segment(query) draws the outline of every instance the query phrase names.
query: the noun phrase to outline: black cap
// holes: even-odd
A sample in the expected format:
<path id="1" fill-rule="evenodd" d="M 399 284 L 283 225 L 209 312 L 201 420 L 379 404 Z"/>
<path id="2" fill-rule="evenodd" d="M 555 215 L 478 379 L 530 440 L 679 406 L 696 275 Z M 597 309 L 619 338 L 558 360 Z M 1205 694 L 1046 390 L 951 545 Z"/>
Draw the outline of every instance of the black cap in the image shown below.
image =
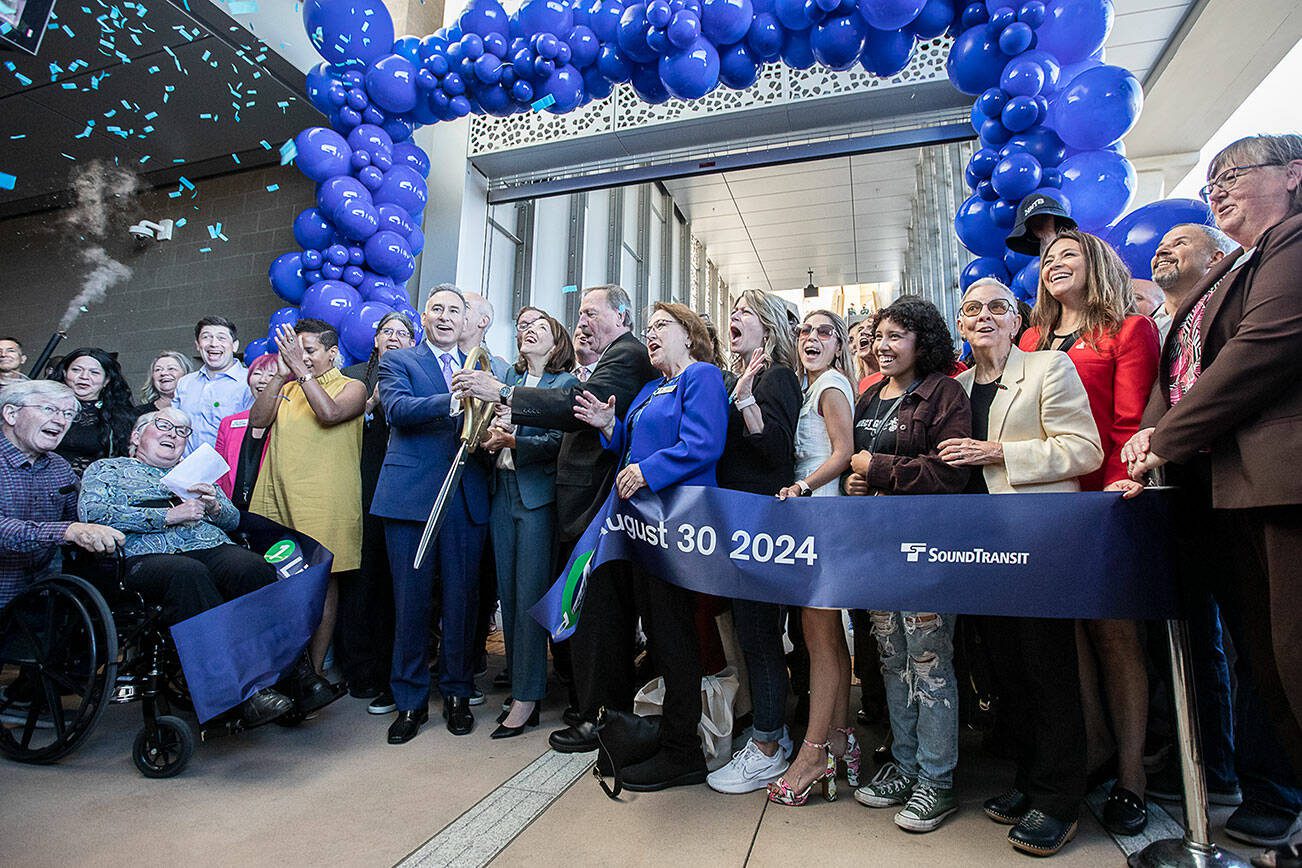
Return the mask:
<path id="1" fill-rule="evenodd" d="M 1064 202 L 1045 191 L 1037 191 L 1025 197 L 1019 204 L 1014 227 L 1006 239 L 1006 244 L 1009 249 L 1025 255 L 1036 256 L 1040 255 L 1040 243 L 1038 238 L 1027 231 L 1027 223 L 1031 218 L 1039 216 L 1052 216 L 1058 218 L 1059 228 L 1076 228 L 1077 224 L 1070 216 L 1069 211 Z"/>

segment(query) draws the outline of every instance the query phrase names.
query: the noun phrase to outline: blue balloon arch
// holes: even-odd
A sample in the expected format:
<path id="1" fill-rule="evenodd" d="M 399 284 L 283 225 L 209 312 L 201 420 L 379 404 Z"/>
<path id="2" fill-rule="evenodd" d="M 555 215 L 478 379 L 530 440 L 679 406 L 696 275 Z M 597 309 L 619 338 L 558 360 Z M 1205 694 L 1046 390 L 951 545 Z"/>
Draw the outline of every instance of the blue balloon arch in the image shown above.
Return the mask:
<path id="1" fill-rule="evenodd" d="M 428 156 L 409 139 L 419 126 L 481 113 L 501 117 L 525 111 L 569 112 L 627 82 L 648 103 L 700 98 L 720 86 L 741 90 L 754 83 L 763 64 L 777 61 L 802 70 L 816 63 L 837 71 L 859 65 L 874 76 L 891 77 L 909 65 L 917 41 L 951 35 L 947 74 L 956 89 L 975 98 L 970 117 L 980 143 L 965 172 L 972 194 L 958 210 L 954 228 L 963 245 L 978 257 L 962 274 L 963 286 L 982 276 L 996 276 L 1034 297 L 1039 262 L 1011 252 L 1003 245 L 1019 200 L 1031 192 L 1048 189 L 1067 202 L 1082 228 L 1100 233 L 1124 214 L 1133 197 L 1137 178 L 1119 140 L 1136 124 L 1142 104 L 1142 87 L 1129 71 L 1103 62 L 1103 48 L 1114 19 L 1112 0 L 987 0 L 960 6 L 947 0 L 529 0 L 509 15 L 497 0 L 471 0 L 454 24 L 425 37 L 396 36 L 383 0 L 304 0 L 302 18 L 313 45 L 324 60 L 307 74 L 307 97 L 329 120 L 329 126 L 305 129 L 294 140 L 296 166 L 317 185 L 316 204 L 294 220 L 294 235 L 302 250 L 281 255 L 268 269 L 272 287 L 290 306 L 274 313 L 271 326 L 307 315 L 325 319 L 340 328 L 342 350 L 353 361 L 368 355 L 377 321 L 392 310 L 404 311 L 418 321 L 405 289 L 425 240 L 420 225 L 427 198 Z M 275 346 L 265 337 L 249 343 L 249 359 Z"/>

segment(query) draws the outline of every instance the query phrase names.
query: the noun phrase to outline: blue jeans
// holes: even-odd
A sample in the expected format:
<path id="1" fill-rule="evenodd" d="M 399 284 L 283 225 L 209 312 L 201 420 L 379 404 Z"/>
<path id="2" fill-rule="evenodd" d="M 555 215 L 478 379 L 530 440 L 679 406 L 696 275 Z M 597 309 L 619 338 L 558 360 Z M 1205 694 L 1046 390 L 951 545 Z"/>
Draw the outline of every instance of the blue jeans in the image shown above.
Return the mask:
<path id="1" fill-rule="evenodd" d="M 789 685 L 783 642 L 782 606 L 775 604 L 736 599 L 732 603 L 734 625 L 747 669 L 753 712 L 753 737 L 757 742 L 777 742 L 785 733 L 785 709 Z"/>
<path id="2" fill-rule="evenodd" d="M 953 663 L 954 616 L 929 613 L 871 611 L 872 634 L 877 638 L 891 727 L 894 738 L 892 750 L 895 762 L 904 773 L 924 783 L 943 788 L 952 788 L 958 752 L 958 695 Z"/>

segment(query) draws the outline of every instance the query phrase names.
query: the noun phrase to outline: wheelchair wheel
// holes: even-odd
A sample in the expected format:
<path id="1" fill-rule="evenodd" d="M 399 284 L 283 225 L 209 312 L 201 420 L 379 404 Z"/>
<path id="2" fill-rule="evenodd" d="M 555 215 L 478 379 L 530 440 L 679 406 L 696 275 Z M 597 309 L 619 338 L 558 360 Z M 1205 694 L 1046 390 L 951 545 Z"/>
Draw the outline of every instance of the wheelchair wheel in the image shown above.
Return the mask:
<path id="1" fill-rule="evenodd" d="M 187 765 L 194 751 L 194 737 L 188 724 L 180 718 L 168 714 L 157 718 L 152 729 L 147 726 L 138 733 L 133 746 L 132 757 L 137 768 L 144 777 L 159 779 L 172 777 L 180 773 Z"/>
<path id="2" fill-rule="evenodd" d="M 102 596 L 88 582 L 72 576 L 55 576 L 39 581 L 22 592 L 0 611 L 0 745 L 0 754 L 17 761 L 29 763 L 51 763 L 70 753 L 92 731 L 102 713 L 115 678 L 117 666 L 117 638 L 113 618 Z"/>

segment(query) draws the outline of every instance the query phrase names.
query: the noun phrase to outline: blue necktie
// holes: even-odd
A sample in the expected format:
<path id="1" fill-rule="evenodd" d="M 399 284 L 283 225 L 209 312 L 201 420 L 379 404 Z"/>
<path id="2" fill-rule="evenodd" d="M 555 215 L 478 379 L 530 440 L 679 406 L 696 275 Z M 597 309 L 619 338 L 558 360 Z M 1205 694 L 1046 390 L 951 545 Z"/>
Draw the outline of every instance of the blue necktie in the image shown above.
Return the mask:
<path id="1" fill-rule="evenodd" d="M 452 361 L 452 357 L 450 353 L 445 353 L 440 356 L 440 362 L 444 377 L 449 390 L 451 389 L 454 370 Z"/>

